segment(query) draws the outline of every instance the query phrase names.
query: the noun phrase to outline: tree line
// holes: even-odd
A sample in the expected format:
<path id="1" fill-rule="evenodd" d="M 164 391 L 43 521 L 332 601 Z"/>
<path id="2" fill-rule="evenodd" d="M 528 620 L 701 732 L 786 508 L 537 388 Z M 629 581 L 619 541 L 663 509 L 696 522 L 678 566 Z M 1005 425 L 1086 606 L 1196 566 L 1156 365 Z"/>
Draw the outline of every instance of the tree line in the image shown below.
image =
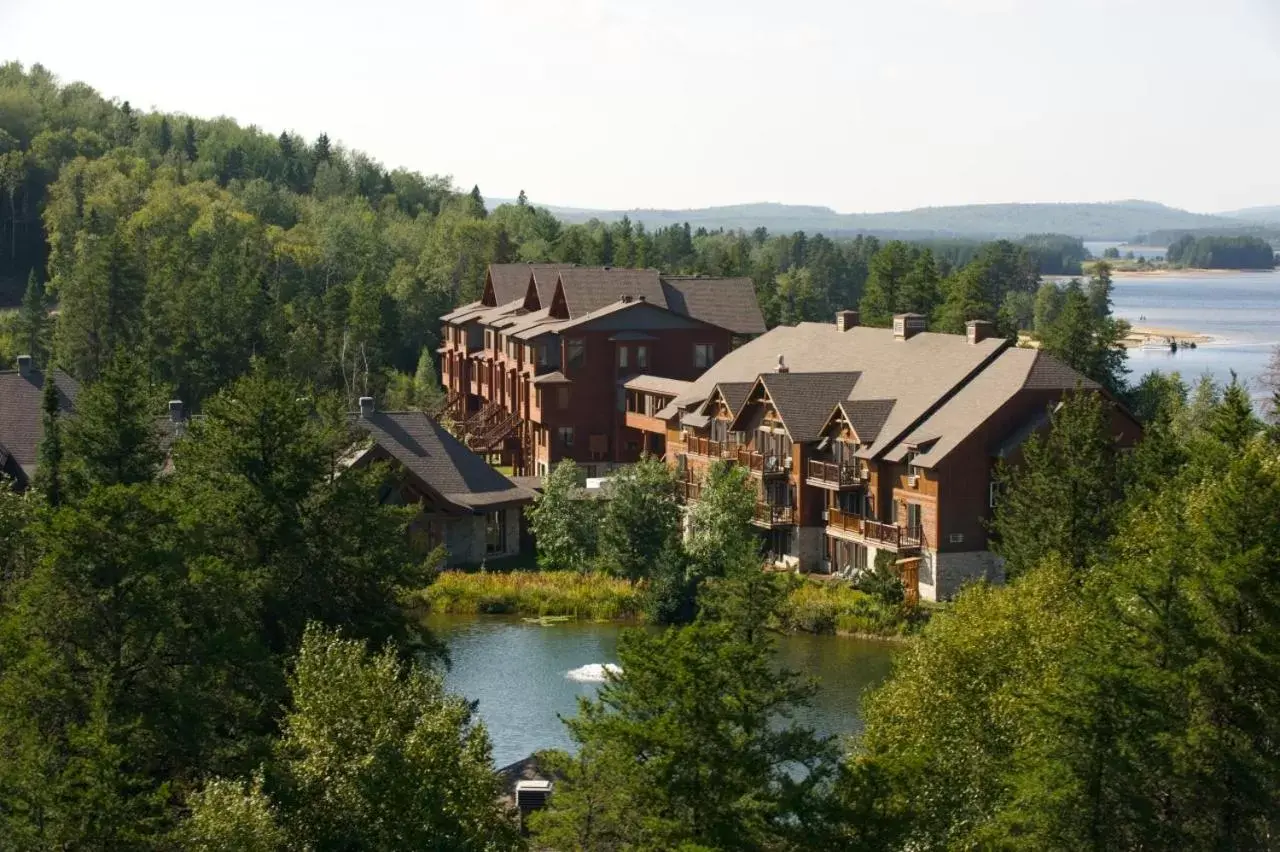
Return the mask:
<path id="1" fill-rule="evenodd" d="M 1169 245 L 1166 256 L 1169 263 L 1198 268 L 1219 269 L 1271 269 L 1275 267 L 1275 250 L 1267 240 L 1253 236 L 1194 236 L 1190 234 L 1184 234 Z"/>

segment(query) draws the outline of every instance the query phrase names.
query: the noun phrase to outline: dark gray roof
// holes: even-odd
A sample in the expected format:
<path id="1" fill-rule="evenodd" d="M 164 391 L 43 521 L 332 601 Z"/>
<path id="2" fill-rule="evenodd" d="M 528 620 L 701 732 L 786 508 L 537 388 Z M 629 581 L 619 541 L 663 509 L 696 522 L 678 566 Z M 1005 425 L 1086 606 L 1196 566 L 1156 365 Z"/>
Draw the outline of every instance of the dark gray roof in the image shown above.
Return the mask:
<path id="1" fill-rule="evenodd" d="M 835 405 L 846 398 L 859 380 L 861 373 L 855 372 L 808 373 L 787 373 L 761 374 L 760 379 L 793 441 L 800 442 L 814 441 L 819 438 Z"/>
<path id="2" fill-rule="evenodd" d="M 0 371 L 0 444 L 25 480 L 21 485 L 26 485 L 35 474 L 39 443 L 43 435 L 42 397 L 45 373 L 33 369 L 26 374 L 16 371 Z M 79 383 L 60 370 L 54 369 L 53 376 L 59 395 L 60 410 L 69 414 L 74 412 L 75 401 L 79 391 Z"/>
<path id="3" fill-rule="evenodd" d="M 533 274 L 535 286 L 540 305 L 543 309 L 549 306 L 554 296 L 559 270 L 574 268 L 575 264 L 542 263 L 529 265 Z"/>
<path id="4" fill-rule="evenodd" d="M 576 319 L 619 301 L 626 295 L 666 308 L 666 299 L 657 270 L 647 269 L 597 268 L 573 268 L 559 270 L 559 280 L 564 292 L 565 299 L 570 319 Z"/>
<path id="5" fill-rule="evenodd" d="M 529 284 L 532 279 L 532 271 L 529 265 L 525 263 L 501 264 L 494 263 L 488 266 L 488 278 L 493 290 L 495 298 L 494 305 L 502 305 L 517 300 L 524 300 Z"/>
<path id="6" fill-rule="evenodd" d="M 354 428 L 365 433 L 424 485 L 458 507 L 477 510 L 532 501 L 534 494 L 520 487 L 492 467 L 482 458 L 468 449 L 442 426 L 422 412 L 405 412 L 375 412 L 367 417 L 352 415 L 351 422 Z"/>
<path id="7" fill-rule="evenodd" d="M 667 305 L 672 311 L 743 335 L 764 334 L 766 328 L 752 280 L 748 278 L 720 278 L 668 276 L 661 279 Z"/>
<path id="8" fill-rule="evenodd" d="M 722 382 L 716 385 L 712 392 L 718 391 L 732 414 L 736 416 L 746 401 L 755 381 L 749 382 Z"/>
<path id="9" fill-rule="evenodd" d="M 448 313 L 442 316 L 441 320 L 447 322 L 457 322 L 472 318 L 488 309 L 481 301 L 475 301 L 460 306 Z"/>
<path id="10" fill-rule="evenodd" d="M 891 414 L 896 401 L 891 399 L 872 400 L 868 399 L 841 402 L 842 411 L 861 443 L 870 445 L 875 443 L 884 424 Z"/>

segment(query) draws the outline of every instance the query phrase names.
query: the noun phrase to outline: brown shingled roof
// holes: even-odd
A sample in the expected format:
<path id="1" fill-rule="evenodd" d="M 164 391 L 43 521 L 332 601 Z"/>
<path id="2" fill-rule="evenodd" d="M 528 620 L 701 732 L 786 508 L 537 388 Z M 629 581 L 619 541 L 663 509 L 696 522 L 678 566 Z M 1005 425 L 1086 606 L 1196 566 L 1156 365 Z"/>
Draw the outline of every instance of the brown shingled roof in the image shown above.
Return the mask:
<path id="1" fill-rule="evenodd" d="M 666 308 L 667 302 L 657 271 L 646 269 L 596 268 L 573 268 L 559 270 L 559 281 L 562 286 L 570 319 L 576 319 L 619 301 L 625 295 Z"/>
<path id="2" fill-rule="evenodd" d="M 836 404 L 846 398 L 860 378 L 860 372 L 788 373 L 761 374 L 760 379 L 793 441 L 800 442 L 814 441 L 820 437 L 828 416 Z"/>
<path id="3" fill-rule="evenodd" d="M 423 484 L 452 504 L 465 509 L 480 510 L 506 505 L 530 502 L 535 496 L 526 489 L 521 488 L 467 448 L 437 422 L 421 412 L 374 412 L 368 417 L 352 415 L 352 427 L 365 433 Z"/>
<path id="4" fill-rule="evenodd" d="M 33 369 L 26 374 L 16 371 L 0 371 L 0 442 L 21 477 L 20 485 L 27 485 L 35 473 L 39 444 L 43 434 L 42 397 L 45 373 Z M 59 393 L 59 409 L 65 414 L 72 414 L 79 391 L 79 383 L 62 371 L 55 369 L 52 374 Z"/>
<path id="5" fill-rule="evenodd" d="M 752 280 L 748 278 L 719 278 L 676 276 L 663 276 L 662 283 L 668 307 L 673 311 L 743 335 L 764 334 L 766 328 Z"/>

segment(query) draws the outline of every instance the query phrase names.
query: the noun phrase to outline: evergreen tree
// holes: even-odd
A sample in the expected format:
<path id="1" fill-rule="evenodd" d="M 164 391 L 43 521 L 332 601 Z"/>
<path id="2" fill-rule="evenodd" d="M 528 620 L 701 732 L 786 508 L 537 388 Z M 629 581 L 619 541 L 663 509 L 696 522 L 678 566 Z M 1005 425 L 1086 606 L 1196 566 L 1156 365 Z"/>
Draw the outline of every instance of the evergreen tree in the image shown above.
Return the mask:
<path id="1" fill-rule="evenodd" d="M 1208 433 L 1226 447 L 1235 450 L 1240 450 L 1263 429 L 1263 424 L 1254 413 L 1248 393 L 1232 371 L 1232 380 L 1223 393 L 1221 400 L 1213 409 L 1207 424 Z"/>
<path id="2" fill-rule="evenodd" d="M 64 475 L 63 466 L 65 452 L 62 433 L 60 395 L 54 377 L 53 369 L 45 370 L 42 394 L 42 436 L 38 451 L 38 463 L 34 486 L 44 497 L 45 502 L 51 507 L 57 508 L 63 500 Z"/>
<path id="3" fill-rule="evenodd" d="M 974 319 L 992 321 L 996 319 L 996 309 L 987 299 L 983 282 L 976 268 L 971 264 L 952 277 L 944 287 L 945 296 L 935 315 L 933 326 L 939 333 L 964 334 L 966 322 Z"/>
<path id="4" fill-rule="evenodd" d="M 78 492 L 93 486 L 138 484 L 152 480 L 160 469 L 164 459 L 156 416 L 160 399 L 148 381 L 141 360 L 118 351 L 97 379 L 83 388 L 77 400 L 76 415 L 67 423 L 66 436 L 67 459 Z"/>
<path id="5" fill-rule="evenodd" d="M 312 152 L 314 160 L 316 164 L 323 163 L 327 164 L 331 163 L 332 152 L 329 137 L 323 131 L 317 138 L 314 144 Z"/>
<path id="6" fill-rule="evenodd" d="M 1062 310 L 1062 290 L 1055 282 L 1047 281 L 1042 283 L 1036 293 L 1033 311 L 1033 329 L 1037 335 L 1043 335 L 1052 325 L 1056 321 Z"/>
<path id="7" fill-rule="evenodd" d="M 898 312 L 901 301 L 899 291 L 914 271 L 909 248 L 905 242 L 891 240 L 872 256 L 864 292 L 859 308 L 862 325 L 886 327 L 891 324 L 893 315 Z"/>
<path id="8" fill-rule="evenodd" d="M 908 312 L 918 313 L 926 317 L 931 316 L 941 300 L 940 280 L 933 252 L 927 248 L 917 252 L 913 260 L 911 268 L 901 283 L 896 298 L 896 313 Z"/>
<path id="9" fill-rule="evenodd" d="M 187 119 L 184 124 L 183 133 L 183 152 L 188 162 L 194 163 L 198 156 L 198 149 L 197 138 L 194 124 L 191 119 Z"/>
<path id="10" fill-rule="evenodd" d="M 15 333 L 23 354 L 30 354 L 35 365 L 42 367 L 47 363 L 50 321 L 48 299 L 43 285 L 34 268 L 29 273 L 27 285 L 19 310 L 15 319 Z"/>
<path id="11" fill-rule="evenodd" d="M 172 128 L 167 116 L 162 116 L 158 132 L 157 148 L 162 158 L 168 154 L 173 145 L 173 139 Z"/>
<path id="12" fill-rule="evenodd" d="M 477 184 L 472 186 L 469 196 L 471 211 L 472 215 L 478 218 L 485 218 L 487 215 L 487 210 L 484 199 Z"/>
<path id="13" fill-rule="evenodd" d="M 1051 415 L 1048 435 L 1032 435 L 1022 446 L 1022 460 L 1016 467 L 1000 466 L 996 475 L 1000 496 L 992 525 L 996 552 L 1006 559 L 1006 572 L 1011 578 L 1028 571 L 1056 552 L 1071 571 L 1083 574 L 1099 556 L 1113 530 L 1119 481 L 1116 450 L 1110 429 L 1109 406 L 1099 394 L 1076 391 Z"/>
<path id="14" fill-rule="evenodd" d="M 1112 298 L 1113 287 L 1110 265 L 1101 261 L 1096 264 L 1090 277 L 1087 293 L 1089 303 L 1096 317 L 1101 320 L 1110 317 L 1112 313 Z"/>
<path id="15" fill-rule="evenodd" d="M 1122 342 L 1128 331 L 1128 324 L 1107 317 L 1099 318 L 1078 282 L 1073 281 L 1063 294 L 1061 309 L 1057 317 L 1041 335 L 1041 348 L 1101 385 L 1114 395 L 1119 396 L 1125 392 L 1126 357 Z"/>
<path id="16" fill-rule="evenodd" d="M 414 376 L 414 406 L 423 412 L 436 413 L 445 399 L 445 392 L 440 383 L 435 366 L 435 353 L 428 348 L 424 347 L 419 357 L 417 366 Z"/>
<path id="17" fill-rule="evenodd" d="M 661 460 L 646 458 L 621 470 L 610 479 L 610 493 L 600 526 L 599 547 L 601 557 L 615 571 L 634 583 L 649 576 L 658 558 L 679 535 L 681 510 L 676 493 L 677 482 L 673 470 Z"/>

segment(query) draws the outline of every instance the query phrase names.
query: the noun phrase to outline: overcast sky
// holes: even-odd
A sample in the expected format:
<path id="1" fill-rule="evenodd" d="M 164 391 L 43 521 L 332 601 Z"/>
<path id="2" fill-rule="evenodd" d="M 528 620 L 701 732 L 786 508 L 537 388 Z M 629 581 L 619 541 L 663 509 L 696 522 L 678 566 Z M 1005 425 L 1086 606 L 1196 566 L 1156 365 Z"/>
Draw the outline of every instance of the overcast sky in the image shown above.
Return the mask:
<path id="1" fill-rule="evenodd" d="M 210 4 L 152 0 L 0 0 L 0 58 L 42 63 L 66 80 L 79 79 L 135 106 L 237 118 L 275 133 L 287 128 L 311 137 L 321 131 L 390 165 L 450 175 L 465 188 L 477 182 L 486 196 L 511 197 L 522 188 L 537 202 L 588 207 L 686 207 L 762 201 L 825 205 L 847 213 L 978 202 L 1150 199 L 1205 212 L 1280 202 L 1280 0 L 537 0 L 223 0 Z"/>

